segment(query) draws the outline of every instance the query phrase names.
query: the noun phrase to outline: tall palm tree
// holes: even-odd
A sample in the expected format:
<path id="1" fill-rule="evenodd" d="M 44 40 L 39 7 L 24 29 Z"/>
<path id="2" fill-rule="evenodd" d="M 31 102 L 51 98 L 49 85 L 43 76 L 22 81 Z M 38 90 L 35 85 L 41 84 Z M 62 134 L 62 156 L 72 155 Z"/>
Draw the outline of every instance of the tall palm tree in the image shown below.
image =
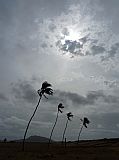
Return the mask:
<path id="1" fill-rule="evenodd" d="M 53 95 L 53 90 L 51 89 L 52 85 L 50 84 L 46 81 L 42 83 L 42 85 L 41 89 L 40 89 L 37 91 L 39 95 L 39 99 L 34 111 L 28 123 L 25 131 L 23 140 L 22 151 L 24 151 L 25 140 L 27 133 L 28 129 L 33 118 L 34 117 L 40 103 L 42 96 L 43 96 L 48 99 L 46 96 L 46 94 L 49 95 Z"/>
<path id="2" fill-rule="evenodd" d="M 57 114 L 55 122 L 51 131 L 50 138 L 49 139 L 48 148 L 51 142 L 52 135 L 55 127 L 56 126 L 59 114 L 59 113 L 63 113 L 62 109 L 64 108 L 63 104 L 61 103 L 59 103 L 57 110 Z"/>
<path id="3" fill-rule="evenodd" d="M 82 118 L 84 119 L 79 119 L 82 121 L 82 125 L 80 131 L 79 130 L 78 140 L 78 144 L 79 142 L 80 137 L 83 127 L 87 128 L 87 124 L 91 123 L 90 122 L 87 117 Z"/>
<path id="4" fill-rule="evenodd" d="M 62 139 L 62 143 L 63 143 L 66 131 L 68 124 L 69 121 L 71 121 L 71 116 L 73 119 L 73 115 L 70 111 L 68 114 L 67 112 L 67 119 L 66 123 L 63 134 Z"/>

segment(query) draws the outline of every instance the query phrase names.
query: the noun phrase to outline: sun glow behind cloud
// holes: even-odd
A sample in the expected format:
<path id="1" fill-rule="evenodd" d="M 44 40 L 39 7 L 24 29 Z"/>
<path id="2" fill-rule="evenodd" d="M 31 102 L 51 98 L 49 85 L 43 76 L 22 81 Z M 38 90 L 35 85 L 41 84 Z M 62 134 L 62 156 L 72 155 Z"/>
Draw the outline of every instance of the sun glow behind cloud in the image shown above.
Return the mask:
<path id="1" fill-rule="evenodd" d="M 65 36 L 64 37 L 64 40 L 66 40 L 79 41 L 77 40 L 81 37 L 80 36 L 81 33 L 75 30 L 77 29 L 73 28 L 75 29 L 68 27 L 67 26 L 68 33 L 69 34 L 65 35 L 61 33 L 61 37 Z"/>
<path id="2" fill-rule="evenodd" d="M 109 30 L 109 25 L 107 21 L 102 21 L 95 19 L 95 15 L 91 11 L 86 9 L 87 7 L 88 6 L 83 6 L 83 7 L 79 5 L 76 6 L 72 5 L 67 9 L 67 13 L 63 12 L 58 16 L 55 17 L 51 19 L 50 18 L 46 19 L 43 20 L 42 23 L 38 21 L 36 22 L 38 25 L 39 31 L 37 37 L 38 41 L 39 39 L 39 44 L 40 48 L 38 53 L 42 53 L 40 52 L 43 51 L 43 54 L 48 54 L 52 56 L 54 56 L 58 58 L 62 67 L 61 66 L 61 71 L 60 73 L 64 78 L 67 73 L 72 61 L 77 61 L 80 63 L 82 59 L 88 58 L 88 59 L 97 63 L 102 63 L 101 60 L 108 56 L 108 50 L 110 50 L 112 43 L 107 43 L 107 41 L 111 41 L 109 37 L 113 39 L 111 35 L 112 33 L 110 29 Z M 101 11 L 97 10 L 98 6 L 95 6 L 94 10 L 99 12 Z M 112 40 L 114 44 L 116 42 Z"/>

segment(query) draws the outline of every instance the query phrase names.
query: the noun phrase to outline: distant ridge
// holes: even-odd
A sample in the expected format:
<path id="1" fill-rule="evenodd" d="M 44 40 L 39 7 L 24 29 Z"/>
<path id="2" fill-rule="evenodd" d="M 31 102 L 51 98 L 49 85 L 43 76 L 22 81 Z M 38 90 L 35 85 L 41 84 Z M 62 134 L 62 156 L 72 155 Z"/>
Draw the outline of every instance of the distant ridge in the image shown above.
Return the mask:
<path id="1" fill-rule="evenodd" d="M 49 142 L 49 139 L 45 137 L 34 135 L 35 136 L 31 136 L 26 139 L 26 142 L 38 142 L 45 143 Z M 22 142 L 22 139 L 18 140 L 15 141 L 17 142 Z M 52 139 L 52 141 L 53 141 L 53 140 Z"/>

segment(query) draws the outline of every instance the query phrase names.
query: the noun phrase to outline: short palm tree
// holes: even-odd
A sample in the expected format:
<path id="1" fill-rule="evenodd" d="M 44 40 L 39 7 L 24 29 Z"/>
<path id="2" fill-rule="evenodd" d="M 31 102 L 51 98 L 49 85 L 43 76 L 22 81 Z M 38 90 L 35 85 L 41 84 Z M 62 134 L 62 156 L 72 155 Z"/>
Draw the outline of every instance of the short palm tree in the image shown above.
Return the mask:
<path id="1" fill-rule="evenodd" d="M 79 142 L 80 137 L 83 127 L 87 128 L 87 124 L 91 123 L 90 122 L 87 117 L 82 118 L 84 119 L 79 119 L 82 121 L 82 125 L 80 131 L 79 130 L 78 140 L 78 144 Z"/>
<path id="2" fill-rule="evenodd" d="M 66 131 L 68 124 L 69 120 L 70 122 L 72 117 L 73 119 L 73 115 L 70 111 L 68 114 L 67 112 L 67 119 L 66 123 L 63 134 L 62 139 L 62 143 L 63 143 Z"/>
<path id="3" fill-rule="evenodd" d="M 59 103 L 57 110 L 57 114 L 55 122 L 51 131 L 50 137 L 49 140 L 48 147 L 50 145 L 53 132 L 57 123 L 58 118 L 59 114 L 59 113 L 63 113 L 62 109 L 64 108 L 63 104 L 61 103 Z"/>
<path id="4" fill-rule="evenodd" d="M 46 94 L 49 95 L 53 95 L 53 90 L 51 88 L 52 85 L 50 84 L 46 81 L 43 83 L 42 84 L 41 90 L 40 88 L 38 91 L 37 91 L 39 95 L 39 99 L 34 111 L 28 123 L 25 131 L 23 140 L 22 151 L 24 151 L 25 140 L 27 133 L 28 129 L 33 118 L 37 110 L 41 100 L 42 96 L 43 96 L 48 99 L 46 96 Z"/>

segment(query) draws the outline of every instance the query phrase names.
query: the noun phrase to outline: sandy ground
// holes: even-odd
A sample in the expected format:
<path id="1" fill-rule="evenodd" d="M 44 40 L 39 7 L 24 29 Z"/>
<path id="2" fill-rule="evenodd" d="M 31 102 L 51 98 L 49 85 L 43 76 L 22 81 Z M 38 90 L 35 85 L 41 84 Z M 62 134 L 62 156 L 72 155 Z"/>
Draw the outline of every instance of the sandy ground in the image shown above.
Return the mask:
<path id="1" fill-rule="evenodd" d="M 47 144 L 35 143 L 26 143 L 25 148 L 25 152 L 23 152 L 21 151 L 22 147 L 22 143 L 15 143 L 17 142 L 11 143 L 10 142 L 4 143 L 0 143 L 0 160 L 119 160 L 119 139 L 112 139 L 108 140 L 103 140 L 87 141 L 79 142 L 81 143 L 77 145 L 76 143 L 67 143 L 67 147 L 65 149 L 64 145 L 57 143 L 58 144 L 55 143 L 51 144 L 49 150 Z"/>

